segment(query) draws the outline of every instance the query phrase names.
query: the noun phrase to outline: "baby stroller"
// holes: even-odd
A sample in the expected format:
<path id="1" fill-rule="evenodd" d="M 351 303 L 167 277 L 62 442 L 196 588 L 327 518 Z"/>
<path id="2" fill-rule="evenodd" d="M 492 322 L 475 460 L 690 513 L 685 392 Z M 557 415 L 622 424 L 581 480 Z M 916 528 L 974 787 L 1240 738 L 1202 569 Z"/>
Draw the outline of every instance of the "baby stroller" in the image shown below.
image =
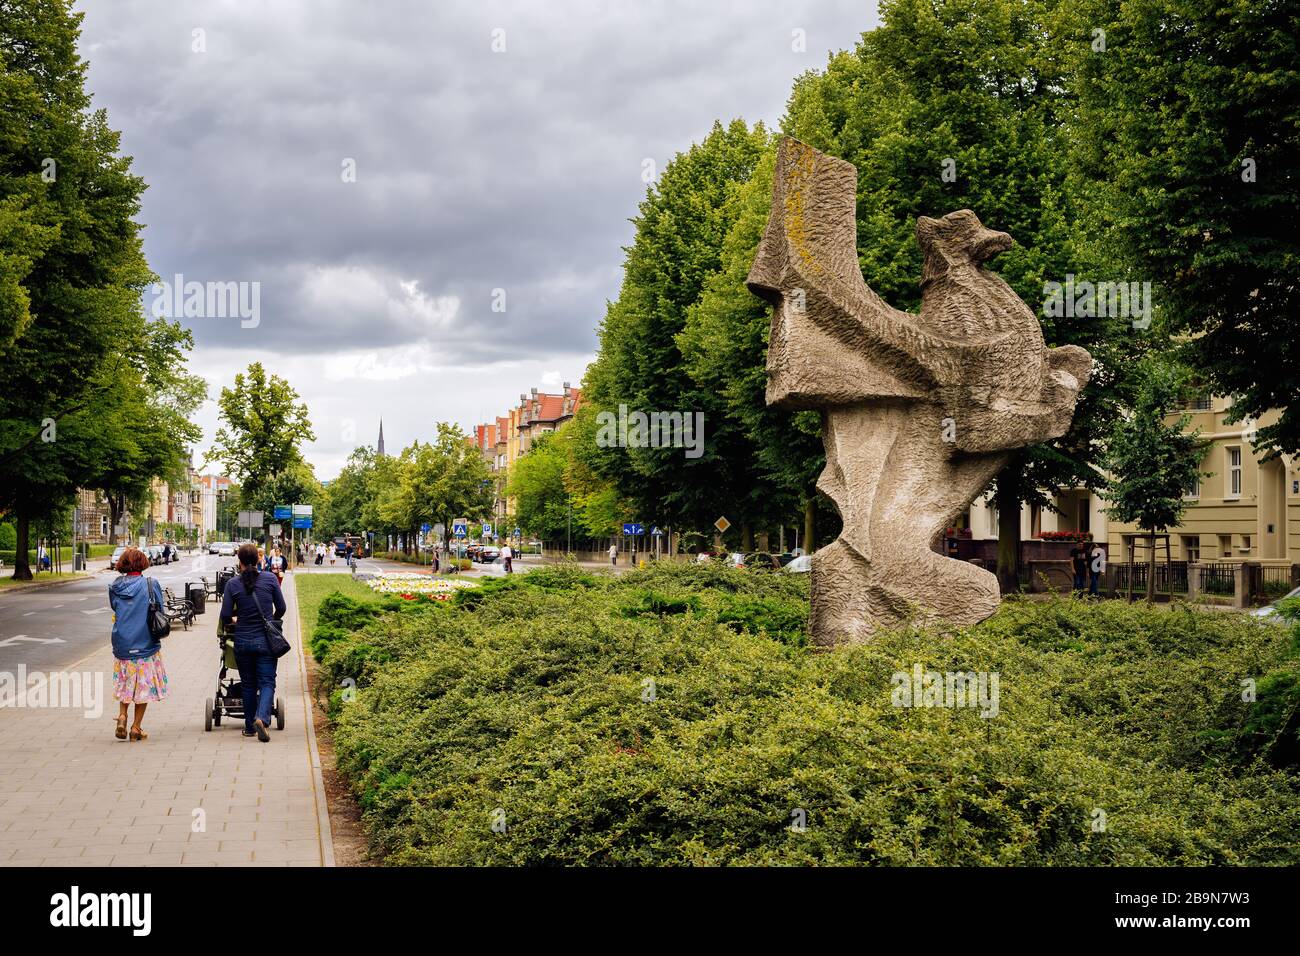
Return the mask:
<path id="1" fill-rule="evenodd" d="M 223 716 L 243 721 L 244 713 L 241 683 L 239 679 L 233 644 L 233 636 L 222 622 L 218 621 L 217 635 L 221 654 L 221 663 L 218 674 L 215 696 L 206 700 L 204 716 L 204 731 L 211 731 L 213 726 L 220 726 Z M 273 710 L 276 730 L 283 730 L 285 723 L 285 710 L 282 698 L 277 695 Z"/>

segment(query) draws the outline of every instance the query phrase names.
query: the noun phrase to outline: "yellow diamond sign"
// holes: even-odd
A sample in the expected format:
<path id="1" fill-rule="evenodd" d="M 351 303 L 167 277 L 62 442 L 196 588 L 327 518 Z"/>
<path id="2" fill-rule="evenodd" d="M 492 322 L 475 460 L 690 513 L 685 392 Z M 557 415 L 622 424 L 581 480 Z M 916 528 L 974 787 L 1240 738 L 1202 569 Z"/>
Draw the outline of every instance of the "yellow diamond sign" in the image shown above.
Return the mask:
<path id="1" fill-rule="evenodd" d="M 724 533 L 732 524 L 723 516 L 718 519 L 714 524 L 714 525 L 720 533 Z"/>

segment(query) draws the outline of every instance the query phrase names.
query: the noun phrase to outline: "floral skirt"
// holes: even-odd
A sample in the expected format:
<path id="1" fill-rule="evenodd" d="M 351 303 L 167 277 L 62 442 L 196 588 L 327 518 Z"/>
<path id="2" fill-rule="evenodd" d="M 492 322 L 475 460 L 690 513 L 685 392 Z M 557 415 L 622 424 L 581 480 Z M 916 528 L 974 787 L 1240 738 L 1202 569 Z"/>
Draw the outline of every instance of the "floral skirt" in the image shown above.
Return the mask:
<path id="1" fill-rule="evenodd" d="M 168 692 L 168 680 L 161 654 L 161 651 L 145 658 L 136 660 L 115 660 L 113 676 L 114 684 L 114 697 L 118 702 L 147 704 L 165 700 Z"/>

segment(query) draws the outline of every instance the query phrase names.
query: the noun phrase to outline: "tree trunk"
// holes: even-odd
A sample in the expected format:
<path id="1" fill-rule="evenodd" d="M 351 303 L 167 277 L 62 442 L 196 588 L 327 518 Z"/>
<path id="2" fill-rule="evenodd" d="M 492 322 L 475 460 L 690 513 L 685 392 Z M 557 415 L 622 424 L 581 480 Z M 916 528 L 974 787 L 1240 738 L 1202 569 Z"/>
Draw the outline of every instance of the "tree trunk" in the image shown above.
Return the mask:
<path id="1" fill-rule="evenodd" d="M 804 512 L 804 540 L 803 544 L 804 554 L 811 555 L 815 548 L 815 518 L 816 514 L 815 497 L 810 497 L 805 501 Z"/>
<path id="2" fill-rule="evenodd" d="M 749 553 L 753 551 L 753 537 L 751 527 L 749 523 L 746 521 L 742 522 L 741 539 L 741 551 L 744 553 Z"/>
<path id="3" fill-rule="evenodd" d="M 1149 552 L 1148 563 L 1148 569 L 1146 591 L 1146 600 L 1148 604 L 1153 603 L 1155 591 L 1154 580 L 1156 565 L 1156 557 L 1155 548 L 1156 544 L 1154 532 L 1152 532 L 1148 540 L 1148 548 Z"/>
<path id="4" fill-rule="evenodd" d="M 115 547 L 118 543 L 118 533 L 117 531 L 122 509 L 122 505 L 119 496 L 111 493 L 106 495 L 107 502 L 110 510 L 110 521 L 109 544 Z"/>
<path id="5" fill-rule="evenodd" d="M 16 514 L 16 549 L 14 562 L 13 579 L 27 581 L 33 578 L 28 558 L 30 535 L 30 522 L 28 516 L 19 510 Z"/>
<path id="6" fill-rule="evenodd" d="M 998 552 L 997 575 L 1002 593 L 1011 593 L 1019 590 L 1020 500 L 1010 491 L 1004 493 L 1001 489 L 1006 483 L 999 481 L 999 494 L 996 499 L 998 511 Z"/>

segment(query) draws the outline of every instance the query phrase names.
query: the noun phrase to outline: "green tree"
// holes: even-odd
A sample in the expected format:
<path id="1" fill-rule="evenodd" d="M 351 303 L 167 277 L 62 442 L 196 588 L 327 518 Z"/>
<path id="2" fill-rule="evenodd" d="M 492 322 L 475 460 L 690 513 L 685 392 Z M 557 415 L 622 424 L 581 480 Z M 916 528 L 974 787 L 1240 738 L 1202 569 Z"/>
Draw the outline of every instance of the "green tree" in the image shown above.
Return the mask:
<path id="1" fill-rule="evenodd" d="M 1300 311 L 1300 237 L 1295 226 L 1300 217 L 1300 77 L 1296 49 L 1300 12 L 1294 4 L 1214 0 L 1088 0 L 1071 6 L 1078 107 L 1072 121 L 1076 161 L 1092 192 L 1088 227 L 1118 260 L 1128 262 L 1137 276 L 1154 282 L 1160 317 L 1170 334 L 1184 341 L 1183 356 L 1205 385 L 1234 398 L 1234 413 L 1258 419 L 1268 409 L 1281 409 L 1279 422 L 1259 429 L 1259 445 L 1290 453 L 1300 452 L 1300 334 L 1296 335 L 1296 316 Z"/>
<path id="2" fill-rule="evenodd" d="M 376 454 L 371 446 L 361 446 L 354 450 L 339 474 L 324 491 L 322 503 L 315 516 L 315 532 L 326 537 L 347 533 L 359 533 L 363 530 L 377 530 L 366 525 L 363 516 L 365 507 L 370 495 L 369 484 L 371 475 L 375 470 Z"/>
<path id="3" fill-rule="evenodd" d="M 565 483 L 568 460 L 563 439 L 555 432 L 541 435 L 533 442 L 529 450 L 514 463 L 508 477 L 507 494 L 516 501 L 516 521 L 524 533 L 546 541 L 565 540 L 571 526 L 574 503 Z M 567 425 L 560 429 L 560 433 L 568 431 Z"/>
<path id="4" fill-rule="evenodd" d="M 858 245 L 861 265 L 870 286 L 898 308 L 917 309 L 920 299 L 921 254 L 915 235 L 916 218 L 970 207 L 990 227 L 1009 232 L 1017 244 L 993 263 L 1000 274 L 1032 308 L 1044 301 L 1046 282 L 1063 282 L 1069 273 L 1085 277 L 1093 266 L 1079 246 L 1073 225 L 1078 215 L 1068 181 L 1068 145 L 1062 124 L 1069 101 L 1069 68 L 1061 54 L 1057 0 L 887 0 L 880 5 L 881 27 L 865 34 L 855 51 L 832 56 L 824 72 L 807 74 L 796 83 L 782 128 L 817 148 L 854 163 L 858 170 Z M 1117 384 L 1133 341 L 1127 321 L 1115 317 L 1057 318 L 1039 313 L 1048 345 L 1077 344 L 1089 349 L 1097 363 L 1093 383 L 1083 394 L 1070 432 L 1059 440 L 1018 451 L 994 483 L 999 513 L 999 575 L 1005 588 L 1016 588 L 1021 503 L 1051 507 L 1050 495 L 1062 487 L 1102 488 L 1106 480 L 1098 468 L 1103 439 L 1119 411 Z"/>
<path id="5" fill-rule="evenodd" d="M 227 474 L 239 481 L 241 488 L 241 502 L 244 507 L 263 511 L 268 525 L 271 514 L 268 505 L 290 503 L 268 499 L 269 492 L 289 493 L 299 486 L 281 487 L 286 475 L 301 475 L 301 444 L 315 439 L 305 405 L 285 380 L 274 374 L 268 376 L 260 361 L 250 364 L 246 372 L 237 373 L 232 388 L 223 387 L 218 400 L 220 424 L 205 460 L 223 464 Z"/>
<path id="6" fill-rule="evenodd" d="M 770 308 L 747 289 L 746 279 L 767 222 L 770 208 L 775 151 L 767 149 L 749 181 L 734 192 L 734 221 L 724 240 L 720 268 L 706 278 L 699 298 L 688 310 L 684 328 L 675 338 L 687 371 L 695 385 L 704 393 L 717 397 L 730 454 L 744 456 L 750 485 L 738 503 L 740 516 L 761 524 L 786 523 L 789 516 L 804 511 L 804 540 L 810 546 L 815 537 L 813 527 L 816 480 L 824 465 L 818 412 L 789 412 L 766 405 L 766 356 L 770 331 Z M 750 542 L 742 540 L 743 550 L 750 550 Z"/>
<path id="7" fill-rule="evenodd" d="M 1178 525 L 1187 505 L 1184 495 L 1201 476 L 1198 433 L 1185 431 L 1190 420 L 1185 414 L 1171 424 L 1165 422 L 1171 411 L 1181 405 L 1186 375 L 1175 366 L 1156 355 L 1142 361 L 1137 375 L 1138 389 L 1132 412 L 1115 424 L 1110 441 L 1107 464 L 1114 477 L 1104 496 L 1112 503 L 1106 513 L 1115 520 L 1135 524 L 1150 536 Z M 1153 600 L 1156 558 L 1154 538 L 1149 538 L 1146 600 Z"/>
<path id="8" fill-rule="evenodd" d="M 5 361 L 0 364 L 0 510 L 13 516 L 18 541 L 14 577 L 28 578 L 29 523 L 62 513 L 79 487 L 92 486 L 104 459 L 121 451 L 121 430 L 104 428 L 105 417 L 117 405 L 123 381 L 132 382 L 140 355 L 132 350 L 144 320 L 140 297 L 152 277 L 141 252 L 137 216 L 144 183 L 130 172 L 130 158 L 119 155 L 119 135 L 108 127 L 104 111 L 92 112 L 84 83 L 86 65 L 76 53 L 81 14 L 73 12 L 70 0 L 5 0 L 0 5 L 0 91 L 5 107 L 0 113 L 0 341 L 5 342 Z"/>
<path id="9" fill-rule="evenodd" d="M 705 526 L 726 509 L 743 507 L 753 494 L 756 479 L 749 465 L 743 433 L 727 416 L 724 396 L 699 386 L 686 374 L 677 340 L 708 276 L 720 268 L 723 243 L 738 210 L 732 196 L 749 179 L 770 138 L 761 124 L 752 129 L 739 119 L 725 126 L 717 122 L 703 142 L 674 157 L 648 191 L 635 219 L 636 235 L 625 259 L 623 284 L 617 301 L 610 305 L 601 327 L 599 355 L 587 372 L 583 393 L 597 411 L 616 413 L 622 404 L 630 411 L 703 413 L 706 424 L 702 455 L 688 459 L 681 447 L 594 448 L 583 451 L 586 462 L 634 506 L 638 520 L 660 524 Z"/>

